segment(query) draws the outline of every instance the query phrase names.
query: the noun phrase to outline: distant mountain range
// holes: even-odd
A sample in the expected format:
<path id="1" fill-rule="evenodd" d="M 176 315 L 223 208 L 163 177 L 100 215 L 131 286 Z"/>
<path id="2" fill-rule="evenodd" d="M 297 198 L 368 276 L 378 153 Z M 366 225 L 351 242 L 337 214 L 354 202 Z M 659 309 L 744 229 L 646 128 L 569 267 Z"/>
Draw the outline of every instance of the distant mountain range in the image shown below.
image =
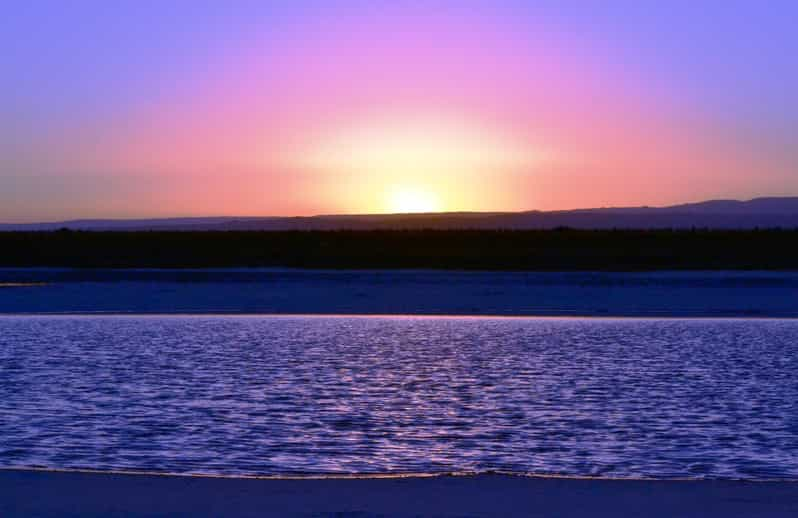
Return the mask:
<path id="1" fill-rule="evenodd" d="M 65 228 L 73 230 L 118 230 L 123 231 L 146 230 L 173 230 L 180 231 L 203 230 L 229 231 L 254 230 L 345 230 L 396 229 L 548 229 L 562 227 L 585 229 L 611 229 L 712 228 L 717 229 L 798 228 L 798 197 L 755 198 L 749 201 L 717 200 L 663 207 L 633 207 L 489 213 L 483 212 L 465 212 L 418 214 L 340 215 L 324 215 L 304 217 L 211 217 L 115 220 L 109 219 L 76 220 L 44 223 L 12 224 L 0 224 L 0 231 L 50 231 Z"/>

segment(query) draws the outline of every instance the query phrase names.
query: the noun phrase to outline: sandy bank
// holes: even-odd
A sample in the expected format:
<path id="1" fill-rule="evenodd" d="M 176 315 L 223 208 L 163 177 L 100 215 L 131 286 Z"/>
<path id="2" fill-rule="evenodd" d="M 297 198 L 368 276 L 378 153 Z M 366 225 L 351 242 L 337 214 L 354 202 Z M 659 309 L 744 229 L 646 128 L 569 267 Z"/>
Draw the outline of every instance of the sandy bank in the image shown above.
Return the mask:
<path id="1" fill-rule="evenodd" d="M 9 470 L 0 472 L 0 516 L 200 516 L 476 516 L 605 517 L 616 516 L 675 517 L 798 517 L 798 483 L 780 482 L 593 480 L 535 478 L 492 475 L 452 477 L 378 479 L 263 480 Z"/>

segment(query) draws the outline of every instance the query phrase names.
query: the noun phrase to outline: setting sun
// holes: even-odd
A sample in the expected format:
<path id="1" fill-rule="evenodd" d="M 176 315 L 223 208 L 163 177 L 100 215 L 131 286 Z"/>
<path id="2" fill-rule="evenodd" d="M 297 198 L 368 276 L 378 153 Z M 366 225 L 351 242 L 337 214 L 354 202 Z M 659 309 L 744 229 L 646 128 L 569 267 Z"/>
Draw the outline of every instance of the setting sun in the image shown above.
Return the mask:
<path id="1" fill-rule="evenodd" d="M 333 515 L 568 516 L 798 516 L 798 119 L 798 1 L 479 0 L 6 1 L 2 3 L 0 125 L 0 417 L 0 516 L 251 516 Z"/>
<path id="2" fill-rule="evenodd" d="M 442 209 L 439 199 L 434 193 L 420 189 L 402 187 L 392 189 L 389 193 L 387 208 L 390 213 L 423 213 L 440 212 Z"/>
<path id="3" fill-rule="evenodd" d="M 288 151 L 288 163 L 302 170 L 320 173 L 328 179 L 326 193 L 348 210 L 363 212 L 419 213 L 474 208 L 476 198 L 488 199 L 491 191 L 490 176 L 516 170 L 527 171 L 542 160 L 543 153 L 508 134 L 478 120 L 452 116 L 412 115 L 401 113 L 372 117 L 353 124 L 334 124 L 301 141 L 295 149 Z"/>

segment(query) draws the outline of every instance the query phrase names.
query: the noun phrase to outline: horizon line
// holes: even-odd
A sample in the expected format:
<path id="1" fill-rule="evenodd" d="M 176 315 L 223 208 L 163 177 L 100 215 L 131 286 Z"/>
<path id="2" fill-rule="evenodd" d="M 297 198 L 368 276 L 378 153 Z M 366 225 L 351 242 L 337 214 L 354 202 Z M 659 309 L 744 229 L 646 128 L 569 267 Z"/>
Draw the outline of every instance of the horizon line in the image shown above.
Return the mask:
<path id="1" fill-rule="evenodd" d="M 531 209 L 511 211 L 492 211 L 460 210 L 433 212 L 403 212 L 365 213 L 319 213 L 307 215 L 262 215 L 258 216 L 236 215 L 192 215 L 109 217 L 80 217 L 50 220 L 0 221 L 0 226 L 49 225 L 89 222 L 133 222 L 218 219 L 229 220 L 299 219 L 328 218 L 333 217 L 337 218 L 390 217 L 414 217 L 456 215 L 502 215 L 536 213 L 556 213 L 601 210 L 654 209 L 667 209 L 695 205 L 724 202 L 737 203 L 748 203 L 760 200 L 798 200 L 798 195 L 789 195 L 785 196 L 758 196 L 746 199 L 726 198 L 715 198 L 677 203 L 666 205 L 617 205 L 586 207 L 580 207 L 561 209 Z"/>

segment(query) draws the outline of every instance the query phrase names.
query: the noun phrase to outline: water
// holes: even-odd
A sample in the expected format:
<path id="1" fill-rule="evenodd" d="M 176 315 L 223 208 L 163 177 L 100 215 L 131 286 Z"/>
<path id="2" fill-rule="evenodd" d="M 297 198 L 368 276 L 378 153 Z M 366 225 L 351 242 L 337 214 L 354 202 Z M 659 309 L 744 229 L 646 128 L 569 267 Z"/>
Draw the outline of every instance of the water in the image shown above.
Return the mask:
<path id="1" fill-rule="evenodd" d="M 511 318 L 204 316 L 0 316 L 0 466 L 133 470 L 233 475 L 422 473 L 504 471 L 528 474 L 672 478 L 798 479 L 798 320 L 581 319 Z"/>

